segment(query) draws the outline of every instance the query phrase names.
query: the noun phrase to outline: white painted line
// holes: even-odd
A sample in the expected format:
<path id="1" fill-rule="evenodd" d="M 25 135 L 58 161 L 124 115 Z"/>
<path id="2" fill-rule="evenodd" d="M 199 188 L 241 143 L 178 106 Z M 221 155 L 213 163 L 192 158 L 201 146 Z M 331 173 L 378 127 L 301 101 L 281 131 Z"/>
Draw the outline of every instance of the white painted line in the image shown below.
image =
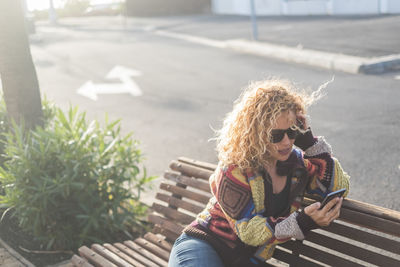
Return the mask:
<path id="1" fill-rule="evenodd" d="M 400 80 L 400 75 L 398 75 L 396 76 L 395 77 L 396 80 Z M 400 164 L 399 167 L 400 169 Z"/>

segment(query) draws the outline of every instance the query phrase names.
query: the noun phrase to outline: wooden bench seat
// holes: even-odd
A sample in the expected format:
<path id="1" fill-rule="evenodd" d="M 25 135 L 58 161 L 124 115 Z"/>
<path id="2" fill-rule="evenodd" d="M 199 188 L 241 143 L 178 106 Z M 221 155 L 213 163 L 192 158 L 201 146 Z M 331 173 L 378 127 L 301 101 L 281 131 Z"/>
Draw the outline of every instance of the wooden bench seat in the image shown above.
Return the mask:
<path id="1" fill-rule="evenodd" d="M 153 212 L 147 219 L 154 224 L 154 229 L 142 237 L 113 244 L 94 244 L 89 248 L 85 246 L 79 248 L 79 254 L 72 257 L 71 262 L 76 266 L 167 266 L 169 254 L 174 241 L 180 234 L 183 228 L 195 218 L 196 214 L 203 210 L 211 195 L 208 183 L 208 179 L 216 167 L 215 165 L 186 158 L 180 158 L 176 161 L 171 161 L 170 170 L 165 172 L 164 176 L 165 180 L 160 184 L 160 191 L 156 196 L 157 201 L 152 206 Z M 273 259 L 268 262 L 271 266 L 391 266 L 400 266 L 400 212 L 349 199 L 344 200 L 340 217 L 328 227 L 311 231 L 304 241 L 289 241 L 276 248 Z M 314 201 L 310 199 L 305 199 L 303 204 L 308 205 Z"/>

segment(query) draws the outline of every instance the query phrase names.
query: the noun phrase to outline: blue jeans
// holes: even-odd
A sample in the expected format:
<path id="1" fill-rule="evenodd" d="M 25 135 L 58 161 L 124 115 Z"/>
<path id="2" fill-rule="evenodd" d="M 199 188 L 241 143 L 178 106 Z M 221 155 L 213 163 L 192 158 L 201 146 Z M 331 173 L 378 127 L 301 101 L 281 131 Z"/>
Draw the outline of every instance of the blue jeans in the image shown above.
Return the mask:
<path id="1" fill-rule="evenodd" d="M 213 247 L 209 243 L 205 241 L 188 235 L 184 233 L 182 233 L 175 242 L 170 255 L 168 266 L 171 267 L 197 267 L 201 266 L 212 267 L 222 267 L 224 266 L 221 259 Z"/>

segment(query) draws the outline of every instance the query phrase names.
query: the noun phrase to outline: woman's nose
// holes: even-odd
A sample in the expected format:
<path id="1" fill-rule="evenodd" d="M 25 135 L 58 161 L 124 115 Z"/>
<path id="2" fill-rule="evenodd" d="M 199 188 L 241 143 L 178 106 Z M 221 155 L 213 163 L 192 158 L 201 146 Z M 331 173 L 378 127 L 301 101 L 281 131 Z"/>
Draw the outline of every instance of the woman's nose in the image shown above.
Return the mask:
<path id="1" fill-rule="evenodd" d="M 285 144 L 290 143 L 290 139 L 287 134 L 288 133 L 284 133 L 284 136 L 282 140 L 281 141 L 282 144 Z"/>

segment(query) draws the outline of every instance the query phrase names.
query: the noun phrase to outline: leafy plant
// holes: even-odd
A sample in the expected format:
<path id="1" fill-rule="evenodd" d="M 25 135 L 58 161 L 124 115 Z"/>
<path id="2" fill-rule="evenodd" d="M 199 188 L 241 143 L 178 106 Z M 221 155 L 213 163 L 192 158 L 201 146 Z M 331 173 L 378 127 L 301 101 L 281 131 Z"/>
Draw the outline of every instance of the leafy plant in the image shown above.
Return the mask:
<path id="1" fill-rule="evenodd" d="M 0 101 L 0 133 L 4 133 L 8 132 L 9 128 L 8 120 L 7 115 L 6 107 L 5 103 L 4 98 L 1 98 Z M 5 144 L 4 140 L 5 140 L 4 136 L 2 135 L 0 135 L 0 166 L 4 161 L 4 159 L 2 155 L 4 150 Z M 1 195 L 1 191 L 0 189 L 0 193 Z"/>
<path id="2" fill-rule="evenodd" d="M 102 128 L 99 122 L 94 121 L 89 124 L 86 120 L 85 113 L 78 113 L 77 108 L 72 108 L 66 113 L 56 107 L 55 117 L 43 128 L 39 127 L 32 131 L 25 133 L 22 127 L 14 125 L 13 130 L 6 134 L 5 154 L 7 159 L 0 171 L 0 182 L 5 194 L 0 197 L 0 202 L 11 209 L 21 228 L 30 233 L 46 245 L 46 249 L 73 249 L 87 242 L 98 242 L 110 240 L 115 235 L 126 231 L 126 225 L 138 227 L 145 212 L 145 206 L 139 202 L 141 192 L 154 177 L 147 177 L 145 168 L 140 166 L 142 154 L 138 147 L 138 141 L 132 139 L 131 134 L 121 138 L 120 121 L 109 122 L 107 118 Z"/>
<path id="3" fill-rule="evenodd" d="M 4 154 L 5 144 L 6 146 L 5 138 L 5 134 L 11 130 L 12 126 L 9 120 L 7 113 L 6 104 L 4 99 L 2 95 L 0 93 L 0 165 L 1 167 L 6 159 Z M 46 125 L 54 118 L 55 112 L 55 106 L 50 101 L 49 102 L 45 96 L 43 100 L 42 101 L 43 120 L 45 126 Z M 1 195 L 1 190 L 0 193 Z"/>

